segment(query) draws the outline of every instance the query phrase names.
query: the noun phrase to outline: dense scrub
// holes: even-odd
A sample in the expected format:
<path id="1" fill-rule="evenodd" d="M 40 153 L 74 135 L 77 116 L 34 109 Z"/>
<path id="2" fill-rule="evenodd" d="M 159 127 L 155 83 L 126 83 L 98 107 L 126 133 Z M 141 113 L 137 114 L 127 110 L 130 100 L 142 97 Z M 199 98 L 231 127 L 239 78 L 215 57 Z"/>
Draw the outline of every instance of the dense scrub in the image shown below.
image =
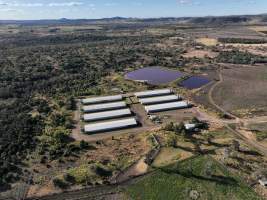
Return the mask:
<path id="1" fill-rule="evenodd" d="M 222 43 L 233 43 L 248 44 L 262 44 L 267 43 L 267 40 L 263 39 L 255 39 L 239 38 L 219 38 L 218 41 Z"/>
<path id="2" fill-rule="evenodd" d="M 246 52 L 242 52 L 237 50 L 232 50 L 234 51 L 226 51 L 220 52 L 220 53 L 217 58 L 216 57 L 217 62 L 225 63 L 240 64 L 250 64 L 261 63 L 265 63 L 267 62 L 267 58 L 262 56 L 254 55 L 250 53 Z"/>

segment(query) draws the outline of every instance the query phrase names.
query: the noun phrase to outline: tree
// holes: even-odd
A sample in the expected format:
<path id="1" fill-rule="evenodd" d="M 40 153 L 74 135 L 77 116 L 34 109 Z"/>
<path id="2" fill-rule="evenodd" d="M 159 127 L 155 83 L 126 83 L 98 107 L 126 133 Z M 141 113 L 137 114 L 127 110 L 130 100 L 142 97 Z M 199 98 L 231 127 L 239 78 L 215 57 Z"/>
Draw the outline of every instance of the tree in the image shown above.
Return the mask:
<path id="1" fill-rule="evenodd" d="M 176 148 L 177 146 L 177 136 L 173 134 L 172 136 L 171 134 L 169 138 L 168 136 L 167 142 L 167 146 Z"/>
<path id="2" fill-rule="evenodd" d="M 206 163 L 205 168 L 205 172 L 206 176 L 210 177 L 211 176 L 213 172 L 213 167 L 212 169 L 213 166 L 212 161 L 211 163 L 210 161 Z"/>
<path id="3" fill-rule="evenodd" d="M 175 123 L 171 122 L 167 124 L 166 124 L 164 128 L 163 129 L 167 131 L 173 131 L 174 129 L 174 124 Z"/>
<path id="4" fill-rule="evenodd" d="M 80 142 L 80 148 L 83 149 L 87 149 L 89 146 L 88 142 L 86 142 L 83 140 L 81 141 Z"/>
<path id="5" fill-rule="evenodd" d="M 62 189 L 66 188 L 68 185 L 62 180 L 58 178 L 54 178 L 53 181 L 54 186 Z"/>
<path id="6" fill-rule="evenodd" d="M 195 117 L 190 121 L 194 124 L 197 124 L 202 122 L 196 117 Z"/>
<path id="7" fill-rule="evenodd" d="M 232 145 L 232 146 L 235 151 L 239 151 L 240 149 L 240 144 L 237 140 L 233 140 Z"/>
<path id="8" fill-rule="evenodd" d="M 181 133 L 185 133 L 186 131 L 185 126 L 183 122 L 179 123 L 179 124 L 174 126 L 174 132 L 177 134 Z"/>

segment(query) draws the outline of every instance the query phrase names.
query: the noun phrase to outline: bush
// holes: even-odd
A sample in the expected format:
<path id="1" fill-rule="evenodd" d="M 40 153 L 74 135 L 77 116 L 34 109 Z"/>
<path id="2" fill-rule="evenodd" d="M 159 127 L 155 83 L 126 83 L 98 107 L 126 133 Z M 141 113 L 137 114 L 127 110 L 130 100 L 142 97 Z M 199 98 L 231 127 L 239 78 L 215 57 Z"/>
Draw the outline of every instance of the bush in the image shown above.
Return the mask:
<path id="1" fill-rule="evenodd" d="M 86 143 L 83 139 L 81 142 L 80 140 L 80 148 L 83 149 L 88 149 L 89 145 L 87 141 Z"/>
<path id="2" fill-rule="evenodd" d="M 174 124 L 175 123 L 171 122 L 167 124 L 166 124 L 164 128 L 163 129 L 167 131 L 173 131 L 174 129 Z"/>
<path id="3" fill-rule="evenodd" d="M 97 166 L 95 170 L 96 171 L 96 175 L 97 173 L 98 175 L 103 177 L 107 177 L 112 175 L 112 172 L 111 171 L 99 166 Z"/>
<path id="4" fill-rule="evenodd" d="M 58 178 L 54 178 L 53 181 L 54 186 L 62 189 L 66 188 L 68 185 L 67 183 L 62 180 Z"/>
<path id="5" fill-rule="evenodd" d="M 65 173 L 63 177 L 65 181 L 71 183 L 75 183 L 75 177 L 74 177 L 71 175 L 67 173 L 66 175 Z"/>

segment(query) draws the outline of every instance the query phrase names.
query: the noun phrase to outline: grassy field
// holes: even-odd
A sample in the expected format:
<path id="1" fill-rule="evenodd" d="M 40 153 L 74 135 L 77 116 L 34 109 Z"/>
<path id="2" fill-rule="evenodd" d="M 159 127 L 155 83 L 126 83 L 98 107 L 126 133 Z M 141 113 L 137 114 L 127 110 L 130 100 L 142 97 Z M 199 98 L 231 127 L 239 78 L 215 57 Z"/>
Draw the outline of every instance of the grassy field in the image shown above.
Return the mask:
<path id="1" fill-rule="evenodd" d="M 135 184 L 131 186 L 127 189 L 127 193 L 131 199 L 150 200 L 165 199 L 172 200 L 192 199 L 193 196 L 198 197 L 194 199 L 208 200 L 206 199 L 214 200 L 218 199 L 247 200 L 261 199 L 254 191 L 247 186 L 237 177 L 229 173 L 224 167 L 214 160 L 209 157 L 203 156 L 198 156 L 169 166 L 158 169 L 153 173 Z"/>

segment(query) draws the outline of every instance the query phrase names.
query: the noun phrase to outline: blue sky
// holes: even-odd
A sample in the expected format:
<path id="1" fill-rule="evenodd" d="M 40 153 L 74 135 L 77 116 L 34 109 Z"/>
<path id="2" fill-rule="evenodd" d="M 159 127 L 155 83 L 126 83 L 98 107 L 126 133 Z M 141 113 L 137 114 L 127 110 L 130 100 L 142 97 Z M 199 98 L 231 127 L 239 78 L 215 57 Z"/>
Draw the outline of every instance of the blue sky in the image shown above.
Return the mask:
<path id="1" fill-rule="evenodd" d="M 70 18 L 98 18 L 119 16 L 126 17 L 140 17 L 144 18 L 155 17 L 171 17 L 194 16 L 221 15 L 255 14 L 263 13 L 267 13 L 267 0 L 0 0 L 0 19 L 47 19 Z"/>

